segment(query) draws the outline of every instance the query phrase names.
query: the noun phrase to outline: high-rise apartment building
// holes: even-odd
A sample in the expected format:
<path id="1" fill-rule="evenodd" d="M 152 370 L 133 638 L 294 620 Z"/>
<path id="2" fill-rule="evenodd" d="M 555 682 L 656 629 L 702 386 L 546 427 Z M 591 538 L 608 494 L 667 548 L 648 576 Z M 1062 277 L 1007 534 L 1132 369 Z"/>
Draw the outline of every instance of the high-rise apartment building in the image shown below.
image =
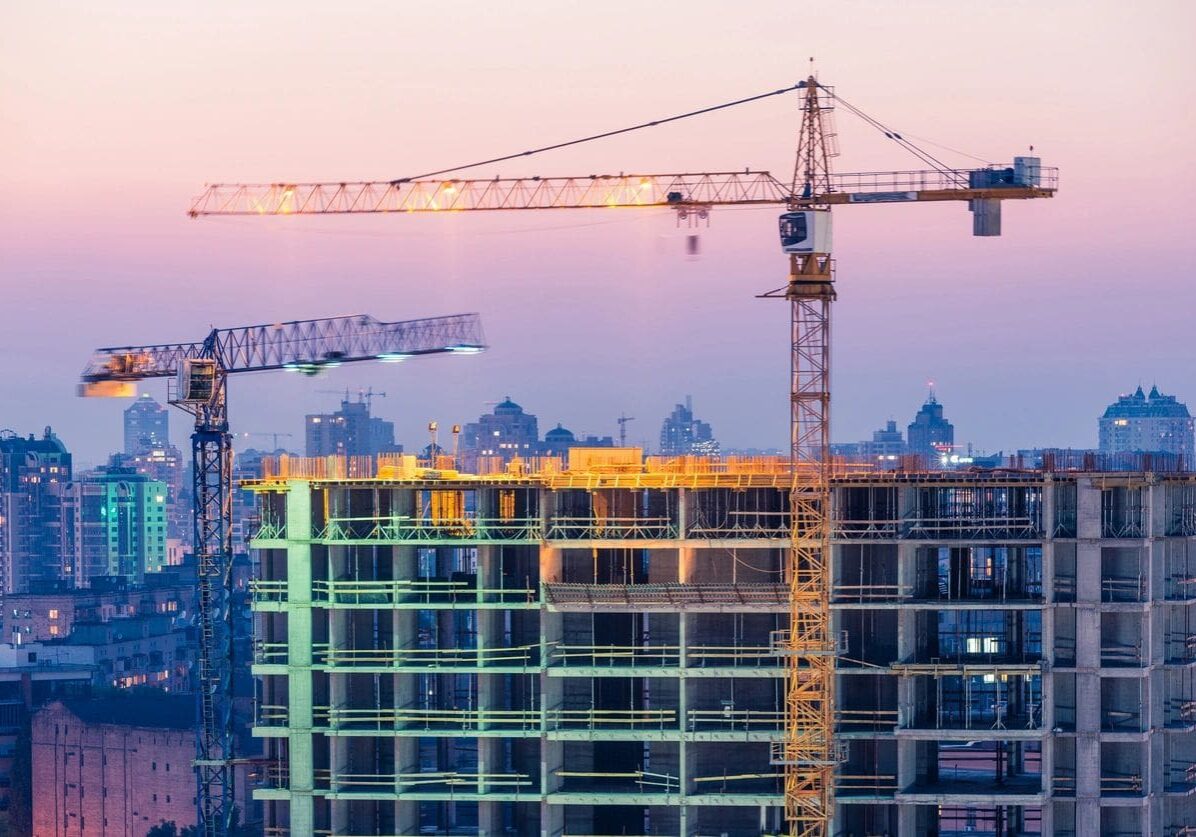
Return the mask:
<path id="1" fill-rule="evenodd" d="M 1186 405 L 1172 395 L 1164 395 L 1153 385 L 1148 395 L 1139 386 L 1134 393 L 1122 396 L 1107 408 L 1099 421 L 1099 449 L 1101 453 L 1110 454 L 1163 453 L 1182 457 L 1187 468 L 1196 464 L 1196 439 L 1194 435 L 1194 422 Z"/>
<path id="2" fill-rule="evenodd" d="M 907 427 L 908 449 L 909 453 L 921 456 L 935 462 L 944 453 L 949 454 L 954 444 L 954 426 L 944 418 L 943 407 L 938 401 L 932 389 L 926 401 L 919 410 L 914 419 Z"/>
<path id="3" fill-rule="evenodd" d="M 124 435 L 124 453 L 129 456 L 140 454 L 154 448 L 164 448 L 169 446 L 169 411 L 146 392 L 124 411 L 123 417 Z"/>
<path id="4" fill-rule="evenodd" d="M 668 456 L 691 455 L 709 455 L 718 454 L 719 444 L 714 438 L 711 427 L 708 423 L 696 419 L 693 412 L 691 396 L 687 396 L 684 404 L 677 404 L 672 412 L 663 422 L 660 437 L 660 454 Z"/>
<path id="5" fill-rule="evenodd" d="M 57 581 L 62 575 L 64 567 L 61 491 L 71 478 L 72 458 L 62 441 L 47 426 L 41 438 L 18 436 L 8 431 L 0 432 L 0 593 L 25 592 L 40 583 Z"/>
<path id="6" fill-rule="evenodd" d="M 66 575 L 74 579 L 75 586 L 87 587 L 94 576 L 121 577 L 135 583 L 142 581 L 146 573 L 158 572 L 166 565 L 167 545 L 167 485 L 127 468 L 106 468 L 84 474 L 65 487 L 62 503 Z"/>
<path id="7" fill-rule="evenodd" d="M 346 455 L 351 456 L 371 456 L 383 453 L 401 452 L 402 446 L 396 444 L 393 423 L 370 415 L 370 405 L 364 395 L 356 401 L 352 401 L 347 397 L 342 401 L 340 410 L 330 414 L 310 414 L 305 417 L 306 452 L 308 456 Z"/>
<path id="8" fill-rule="evenodd" d="M 374 477 L 348 480 L 332 466 L 317 480 L 307 464 L 258 484 L 263 516 L 255 597 L 261 698 L 256 734 L 267 742 L 266 786 L 256 791 L 277 834 L 355 835 L 428 833 L 754 835 L 783 832 L 784 769 L 775 756 L 784 737 L 789 528 L 784 460 L 684 464 L 665 458 L 640 462 L 626 451 L 575 452 L 569 463 L 535 474 L 470 476 L 384 465 Z M 832 483 L 832 634 L 838 638 L 835 734 L 843 760 L 836 771 L 833 834 L 1177 835 L 1196 822 L 1196 548 L 1196 486 L 1188 475 L 1021 471 L 884 473 L 867 468 Z"/>
<path id="9" fill-rule="evenodd" d="M 190 467 L 182 452 L 174 445 L 149 447 L 138 454 L 116 454 L 110 457 L 110 468 L 126 468 L 166 485 L 167 538 L 177 540 L 184 544 L 190 544 L 193 539 L 192 522 L 191 486 L 189 477 Z"/>

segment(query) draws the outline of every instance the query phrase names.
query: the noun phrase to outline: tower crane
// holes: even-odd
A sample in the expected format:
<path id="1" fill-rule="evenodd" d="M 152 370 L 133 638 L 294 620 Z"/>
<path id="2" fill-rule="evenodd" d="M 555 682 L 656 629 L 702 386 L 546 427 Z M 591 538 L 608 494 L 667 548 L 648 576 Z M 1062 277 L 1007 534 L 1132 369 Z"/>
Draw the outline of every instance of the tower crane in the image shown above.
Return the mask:
<path id="1" fill-rule="evenodd" d="M 621 414 L 616 421 L 617 421 L 619 428 L 620 447 L 626 447 L 627 428 L 627 424 L 636 419 L 634 417 Z"/>
<path id="2" fill-rule="evenodd" d="M 196 761 L 200 833 L 208 837 L 227 834 L 233 817 L 232 657 L 233 623 L 228 598 L 232 560 L 231 481 L 232 449 L 227 409 L 227 381 L 228 375 L 286 369 L 311 373 L 345 363 L 373 360 L 392 361 L 440 353 L 476 353 L 486 348 L 480 322 L 476 313 L 396 322 L 383 322 L 364 315 L 212 330 L 204 339 L 193 342 L 97 349 L 81 373 L 80 396 L 134 396 L 137 381 L 158 378 L 175 378 L 173 387 L 168 383 L 169 402 L 194 416 L 192 440 L 194 503 L 194 547 L 198 571 L 198 608 L 199 648 L 196 688 L 199 718 Z"/>
<path id="3" fill-rule="evenodd" d="M 785 208 L 779 218 L 780 247 L 790 261 L 785 285 L 759 296 L 787 300 L 791 309 L 790 356 L 791 547 L 786 569 L 791 625 L 781 640 L 787 663 L 785 738 L 772 760 L 785 771 L 785 811 L 791 834 L 806 837 L 829 835 L 834 808 L 834 777 L 839 755 L 834 736 L 835 645 L 830 628 L 830 476 L 829 437 L 830 397 L 830 309 L 836 295 L 831 232 L 831 207 L 888 203 L 965 201 L 973 216 L 973 235 L 1000 236 L 1002 201 L 1053 197 L 1059 173 L 1033 156 L 1016 157 L 1012 163 L 965 170 L 949 167 L 902 135 L 848 102 L 812 75 L 789 87 L 619 129 L 415 176 L 382 181 L 209 184 L 191 205 L 188 215 L 303 215 L 657 207 L 673 208 L 680 220 L 706 219 L 717 206 L 776 205 Z M 762 170 L 477 179 L 458 178 L 460 172 L 649 128 L 776 96 L 796 93 L 801 115 L 793 176 L 783 180 Z M 838 104 L 930 168 L 885 172 L 834 173 L 830 162 L 839 152 L 831 113 Z"/>

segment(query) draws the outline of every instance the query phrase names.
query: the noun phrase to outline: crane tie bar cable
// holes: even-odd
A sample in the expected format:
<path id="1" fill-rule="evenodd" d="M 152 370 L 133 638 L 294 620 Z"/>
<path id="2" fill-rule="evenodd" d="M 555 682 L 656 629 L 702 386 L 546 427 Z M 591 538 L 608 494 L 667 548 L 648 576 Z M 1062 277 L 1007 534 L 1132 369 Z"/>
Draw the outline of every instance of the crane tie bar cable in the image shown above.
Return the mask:
<path id="1" fill-rule="evenodd" d="M 390 181 L 392 185 L 425 178 L 429 178 L 477 167 L 506 161 L 603 139 L 647 128 L 653 127 L 791 92 L 806 87 L 804 81 L 785 88 L 700 109 L 665 118 L 528 150 L 489 159 L 397 179 Z"/>

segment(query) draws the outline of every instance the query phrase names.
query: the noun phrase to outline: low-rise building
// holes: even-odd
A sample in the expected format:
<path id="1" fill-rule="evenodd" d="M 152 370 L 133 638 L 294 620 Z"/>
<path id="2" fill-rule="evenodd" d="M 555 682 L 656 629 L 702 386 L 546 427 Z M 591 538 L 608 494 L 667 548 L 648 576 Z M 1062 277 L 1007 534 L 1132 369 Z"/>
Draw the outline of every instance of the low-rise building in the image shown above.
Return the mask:
<path id="1" fill-rule="evenodd" d="M 180 829 L 196 825 L 196 783 L 192 766 L 195 750 L 195 704 L 192 697 L 139 693 L 86 700 L 63 700 L 51 702 L 34 715 L 31 732 L 33 799 L 33 833 L 39 837 L 74 837 L 78 835 L 119 835 L 123 837 L 143 837 L 154 825 L 173 821 Z"/>

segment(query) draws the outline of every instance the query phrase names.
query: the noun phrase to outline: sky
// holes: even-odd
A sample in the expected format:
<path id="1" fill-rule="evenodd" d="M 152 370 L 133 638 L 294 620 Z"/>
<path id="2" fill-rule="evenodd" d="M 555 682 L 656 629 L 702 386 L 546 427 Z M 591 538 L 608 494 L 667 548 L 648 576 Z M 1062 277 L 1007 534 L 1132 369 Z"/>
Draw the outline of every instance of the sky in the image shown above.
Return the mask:
<path id="1" fill-rule="evenodd" d="M 388 179 L 504 154 L 777 89 L 815 72 L 848 101 L 959 166 L 973 161 L 940 146 L 999 161 L 1033 149 L 1062 173 L 1055 199 L 1006 204 L 1002 238 L 975 238 L 963 204 L 844 207 L 835 217 L 838 298 L 833 315 L 833 438 L 863 439 L 891 417 L 906 425 L 933 382 L 959 440 L 989 451 L 1041 445 L 1094 446 L 1097 416 L 1118 394 L 1152 382 L 1196 407 L 1192 330 L 1196 175 L 1195 5 L 1182 0 L 961 3 L 956 0 L 889 2 L 518 2 L 0 2 L 0 426 L 28 434 L 51 424 L 83 462 L 98 463 L 119 446 L 122 402 L 74 397 L 78 374 L 93 347 L 200 339 L 210 328 L 355 313 L 390 320 L 477 311 L 491 346 L 486 354 L 341 368 L 315 379 L 279 373 L 233 381 L 229 406 L 235 432 L 301 432 L 304 413 L 335 409 L 339 391 L 367 386 L 387 394 L 374 405 L 408 445 L 423 444 L 425 424 L 469 421 L 508 395 L 539 416 L 542 432 L 561 422 L 575 432 L 617 436 L 619 414 L 633 416 L 628 439 L 654 446 L 662 418 L 688 394 L 725 447 L 782 447 L 787 437 L 787 311 L 784 303 L 754 297 L 785 282 L 773 208 L 714 211 L 708 229 L 681 229 L 667 210 L 409 217 L 189 219 L 184 212 L 206 182 Z M 787 95 L 618 138 L 475 171 L 477 176 L 767 169 L 785 178 L 792 172 L 799 100 Z M 920 164 L 850 114 L 840 111 L 838 172 L 921 168 Z M 700 234 L 701 255 L 686 256 L 685 235 Z M 173 438 L 184 441 L 185 416 L 172 416 Z"/>

